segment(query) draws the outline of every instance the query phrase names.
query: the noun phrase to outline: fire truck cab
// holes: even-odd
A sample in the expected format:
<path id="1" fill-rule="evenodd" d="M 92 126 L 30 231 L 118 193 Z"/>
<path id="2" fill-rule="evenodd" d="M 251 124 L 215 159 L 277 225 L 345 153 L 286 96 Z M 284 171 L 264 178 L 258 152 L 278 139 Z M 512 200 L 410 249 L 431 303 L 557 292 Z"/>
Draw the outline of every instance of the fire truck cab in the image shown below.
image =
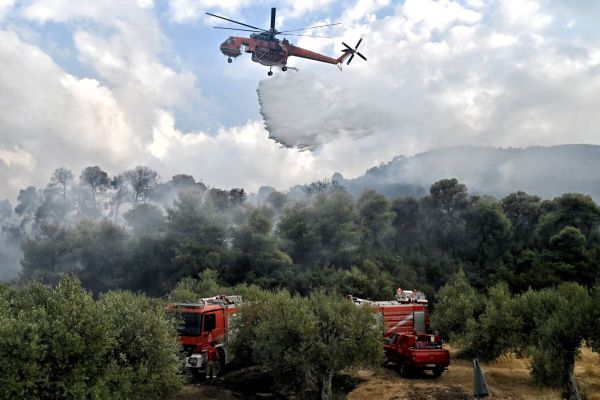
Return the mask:
<path id="1" fill-rule="evenodd" d="M 222 338 L 228 331 L 228 317 L 235 313 L 236 305 L 242 302 L 241 296 L 226 296 L 220 295 L 210 298 L 201 299 L 198 303 L 183 302 L 168 304 L 166 308 L 167 312 L 176 314 L 179 323 L 178 327 L 179 339 L 186 353 L 185 363 L 186 367 L 199 372 L 204 371 L 207 360 L 206 350 L 213 342 L 219 352 L 220 370 L 227 363 L 227 355 L 221 342 Z"/>

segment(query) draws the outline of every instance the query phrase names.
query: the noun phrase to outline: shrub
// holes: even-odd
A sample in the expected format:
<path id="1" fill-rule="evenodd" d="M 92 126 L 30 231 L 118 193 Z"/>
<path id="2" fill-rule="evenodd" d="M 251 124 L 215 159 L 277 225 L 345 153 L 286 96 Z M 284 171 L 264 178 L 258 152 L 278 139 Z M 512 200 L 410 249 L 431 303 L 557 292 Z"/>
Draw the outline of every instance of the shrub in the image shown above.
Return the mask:
<path id="1" fill-rule="evenodd" d="M 55 288 L 36 282 L 27 286 L 23 292 L 6 296 L 7 291 L 0 291 L 0 307 L 4 310 L 0 315 L 0 399 L 26 398 L 31 399 L 118 399 L 165 398 L 177 392 L 182 384 L 179 355 L 179 347 L 176 343 L 176 329 L 172 322 L 166 318 L 163 307 L 145 297 L 126 293 L 110 293 L 95 302 L 90 292 L 85 291 L 76 277 L 64 275 Z"/>

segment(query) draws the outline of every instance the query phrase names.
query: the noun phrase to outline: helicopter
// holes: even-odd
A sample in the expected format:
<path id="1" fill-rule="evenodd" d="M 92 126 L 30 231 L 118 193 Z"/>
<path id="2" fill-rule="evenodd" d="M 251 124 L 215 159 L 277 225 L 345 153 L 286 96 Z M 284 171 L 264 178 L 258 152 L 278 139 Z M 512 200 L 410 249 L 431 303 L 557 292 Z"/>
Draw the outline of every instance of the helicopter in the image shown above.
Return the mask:
<path id="1" fill-rule="evenodd" d="M 349 57 L 347 64 L 348 66 L 356 54 L 367 62 L 367 58 L 357 51 L 362 41 L 361 37 L 354 49 L 343 42 L 342 43 L 346 48 L 342 50 L 343 54 L 336 59 L 314 52 L 295 46 L 286 39 L 280 40 L 276 38 L 277 35 L 288 36 L 303 36 L 325 38 L 329 37 L 288 33 L 337 25 L 341 23 L 330 24 L 285 31 L 279 31 L 275 30 L 276 8 L 271 8 L 271 14 L 270 29 L 267 30 L 209 13 L 207 15 L 225 20 L 251 29 L 220 27 L 213 27 L 216 29 L 233 30 L 251 32 L 250 38 L 231 36 L 220 45 L 220 50 L 228 59 L 229 64 L 244 52 L 252 54 L 252 61 L 271 68 L 267 75 L 273 76 L 272 67 L 280 67 L 283 72 L 288 70 L 287 63 L 289 57 L 298 57 L 336 65 L 341 71 L 343 62 Z"/>

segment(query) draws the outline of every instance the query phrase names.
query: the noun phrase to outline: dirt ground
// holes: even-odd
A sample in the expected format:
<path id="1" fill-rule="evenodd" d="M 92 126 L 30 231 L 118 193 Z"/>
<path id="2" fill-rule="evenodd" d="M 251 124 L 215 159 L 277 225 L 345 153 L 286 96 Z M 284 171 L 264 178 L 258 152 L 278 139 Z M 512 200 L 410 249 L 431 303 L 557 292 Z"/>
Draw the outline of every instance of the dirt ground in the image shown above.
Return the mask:
<path id="1" fill-rule="evenodd" d="M 401 378 L 395 365 L 391 364 L 374 373 L 365 371 L 358 372 L 360 382 L 347 396 L 348 400 L 376 399 L 389 400 L 462 400 L 473 399 L 473 372 L 472 361 L 455 359 L 455 351 L 451 351 L 452 359 L 449 370 L 438 379 L 427 373 L 408 379 Z M 549 389 L 540 389 L 531 382 L 527 361 L 510 358 L 503 358 L 490 363 L 482 363 L 481 367 L 490 391 L 490 398 L 505 399 L 560 400 L 560 391 Z M 203 380 L 197 380 L 194 384 L 186 386 L 185 390 L 178 396 L 176 400 L 217 399 L 229 400 L 238 399 L 270 399 L 277 400 L 287 398 L 280 394 L 272 393 L 269 380 L 255 368 L 230 371 L 219 381 L 217 386 L 207 386 Z M 588 400 L 600 400 L 600 355 L 593 353 L 588 349 L 584 349 L 581 360 L 576 363 L 575 374 L 581 391 L 586 394 Z"/>
<path id="2" fill-rule="evenodd" d="M 405 379 L 401 378 L 396 368 L 392 364 L 376 373 L 362 372 L 358 374 L 366 380 L 347 396 L 348 400 L 376 399 L 389 400 L 402 400 L 407 399 L 416 400 L 437 399 L 450 400 L 473 399 L 473 371 L 472 360 L 458 360 L 453 357 L 448 372 L 444 372 L 440 378 L 435 378 L 427 373 L 411 379 Z M 561 398 L 560 391 L 549 389 L 540 389 L 532 383 L 529 373 L 527 361 L 510 358 L 503 358 L 490 363 L 481 363 L 481 367 L 490 392 L 490 398 L 507 399 L 516 399 L 557 400 Z M 581 360 L 576 363 L 575 374 L 581 391 L 586 393 L 588 400 L 600 400 L 600 356 L 592 352 L 588 349 L 584 349 Z M 452 350 L 451 355 L 456 355 Z"/>

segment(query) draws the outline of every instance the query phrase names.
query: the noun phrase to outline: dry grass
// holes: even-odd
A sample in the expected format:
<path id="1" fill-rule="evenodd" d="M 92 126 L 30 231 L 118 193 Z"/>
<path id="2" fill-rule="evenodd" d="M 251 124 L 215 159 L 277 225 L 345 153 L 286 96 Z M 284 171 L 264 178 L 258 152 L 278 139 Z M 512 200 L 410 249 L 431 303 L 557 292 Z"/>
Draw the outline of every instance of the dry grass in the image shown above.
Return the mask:
<path id="1" fill-rule="evenodd" d="M 405 379 L 400 376 L 396 367 L 392 364 L 375 373 L 363 371 L 357 374 L 366 381 L 361 383 L 347 396 L 348 400 L 376 399 L 389 400 L 431 400 L 435 399 L 446 400 L 473 400 L 473 372 L 472 361 L 456 359 L 456 351 L 451 349 L 452 360 L 449 371 L 437 379 L 427 373 L 412 379 Z M 530 377 L 527 361 L 509 357 L 505 357 L 489 363 L 482 363 L 481 365 L 492 399 L 516 399 L 561 400 L 560 391 L 546 388 L 541 389 L 533 384 Z M 600 356 L 587 348 L 582 351 L 581 359 L 576 363 L 575 375 L 581 391 L 586 395 L 588 400 L 600 400 Z M 215 400 L 232 400 L 244 397 L 221 386 L 207 386 L 201 381 L 201 386 L 190 385 L 175 399 L 180 400 L 194 400 L 198 399 Z M 244 371 L 234 371 L 225 378 L 231 380 Z M 249 375 L 244 375 L 238 383 L 249 384 Z M 263 398 L 259 395 L 251 398 Z"/>
<path id="2" fill-rule="evenodd" d="M 450 400 L 473 399 L 473 370 L 472 361 L 455 359 L 456 351 L 451 351 L 452 361 L 448 372 L 436 379 L 427 374 L 411 379 L 402 379 L 393 364 L 375 373 L 363 372 L 359 374 L 366 380 L 348 395 L 348 400 L 377 399 L 387 400 L 422 399 L 439 399 Z M 482 363 L 481 365 L 490 393 L 490 398 L 503 399 L 520 399 L 557 400 L 561 398 L 560 391 L 548 388 L 542 389 L 533 384 L 529 375 L 528 361 L 510 357 L 505 357 L 490 363 Z M 575 374 L 578 383 L 583 392 L 587 392 L 587 400 L 600 400 L 600 356 L 587 349 L 583 349 L 582 358 L 576 363 Z"/>

